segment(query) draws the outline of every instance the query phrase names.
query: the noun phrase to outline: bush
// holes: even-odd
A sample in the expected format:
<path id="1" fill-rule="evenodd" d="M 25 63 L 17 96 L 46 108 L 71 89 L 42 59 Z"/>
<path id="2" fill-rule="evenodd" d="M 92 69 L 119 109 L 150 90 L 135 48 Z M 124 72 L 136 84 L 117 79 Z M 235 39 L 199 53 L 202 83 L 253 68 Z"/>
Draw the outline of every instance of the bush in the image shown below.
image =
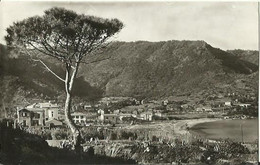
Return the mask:
<path id="1" fill-rule="evenodd" d="M 224 143 L 220 145 L 220 153 L 227 156 L 227 158 L 236 158 L 240 157 L 241 154 L 248 154 L 250 153 L 248 149 L 248 148 L 245 147 L 241 144 L 237 142 L 227 141 L 224 142 Z"/>
<path id="2" fill-rule="evenodd" d="M 61 129 L 57 130 L 55 130 L 54 134 L 53 132 L 55 139 L 55 140 L 59 140 L 68 139 L 72 136 L 71 135 L 70 131 Z"/>
<path id="3" fill-rule="evenodd" d="M 95 127 L 86 127 L 82 129 L 81 132 L 82 139 L 85 139 L 83 140 L 88 141 L 92 138 L 104 139 L 105 133 L 103 129 L 99 130 Z"/>
<path id="4" fill-rule="evenodd" d="M 208 113 L 207 118 L 213 118 L 216 117 L 212 114 L 209 114 Z"/>
<path id="5" fill-rule="evenodd" d="M 83 155 L 79 155 L 72 151 L 65 149 L 60 149 L 53 147 L 49 147 L 47 143 L 44 139 L 37 135 L 27 133 L 21 130 L 17 129 L 8 128 L 0 122 L 0 142 L 1 146 L 0 155 L 0 164 L 24 164 L 28 165 L 43 164 L 105 164 L 134 164 L 136 161 L 129 160 L 125 160 L 121 158 L 114 158 L 103 156 L 95 156 L 91 148 L 88 153 L 80 153 Z M 60 133 L 58 130 L 56 134 Z"/>
<path id="6" fill-rule="evenodd" d="M 132 132 L 121 131 L 118 136 L 118 140 L 126 140 L 130 139 L 135 140 L 137 139 L 137 134 Z"/>
<path id="7" fill-rule="evenodd" d="M 152 140 L 153 142 L 158 141 L 158 138 L 156 136 L 152 136 Z"/>
<path id="8" fill-rule="evenodd" d="M 117 138 L 117 134 L 112 132 L 111 134 L 110 132 L 109 140 L 116 140 Z"/>
<path id="9" fill-rule="evenodd" d="M 46 140 L 52 140 L 51 132 L 46 132 L 42 135 L 42 139 L 43 138 Z"/>

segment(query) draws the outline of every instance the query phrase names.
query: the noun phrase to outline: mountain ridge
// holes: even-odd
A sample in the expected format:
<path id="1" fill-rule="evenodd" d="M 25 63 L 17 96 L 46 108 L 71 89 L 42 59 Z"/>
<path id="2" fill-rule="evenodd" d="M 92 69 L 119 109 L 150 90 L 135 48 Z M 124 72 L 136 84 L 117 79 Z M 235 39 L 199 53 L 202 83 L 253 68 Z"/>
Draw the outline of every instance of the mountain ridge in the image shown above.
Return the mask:
<path id="1" fill-rule="evenodd" d="M 107 93 L 118 96 L 119 92 L 111 92 L 115 89 L 120 88 L 116 84 L 123 86 L 119 91 L 127 93 L 143 82 L 150 87 L 145 90 L 163 88 L 167 82 L 163 84 L 159 82 L 166 81 L 181 85 L 190 79 L 187 76 L 186 80 L 182 80 L 182 74 L 177 73 L 183 73 L 189 76 L 190 72 L 189 70 L 195 70 L 201 73 L 205 70 L 205 64 L 208 67 L 215 67 L 214 72 L 218 72 L 223 74 L 227 72 L 237 72 L 240 74 L 249 74 L 254 71 L 259 70 L 257 66 L 237 58 L 229 54 L 215 48 L 212 50 L 215 52 L 207 52 L 207 48 L 213 48 L 204 41 L 175 41 L 155 42 L 157 43 L 141 41 L 139 42 L 129 43 L 123 42 L 115 43 L 116 49 L 110 48 L 107 54 L 120 58 L 115 61 L 102 61 L 98 64 L 88 66 L 84 66 L 88 73 L 89 77 L 85 76 L 86 81 L 90 82 L 91 85 L 105 86 Z M 227 62 L 223 64 L 223 67 L 219 67 L 223 61 L 223 55 L 228 56 Z M 172 80 L 172 82 L 166 79 L 171 76 L 176 76 L 177 81 Z M 103 81 L 99 79 L 95 79 L 95 77 L 100 77 L 111 80 L 109 81 Z M 128 69 L 132 71 L 130 73 L 126 73 Z M 234 59 L 235 64 L 230 63 Z M 166 90 L 173 88 L 168 86 Z M 145 76 L 140 76 L 138 73 L 140 73 Z M 221 70 L 217 71 L 216 67 L 217 67 Z M 148 92 L 142 90 L 140 92 Z M 105 56 L 103 53 L 101 56 Z M 134 64 L 134 67 L 130 66 Z M 105 68 L 103 70 L 99 68 Z M 153 81 L 157 81 L 154 84 Z M 178 83 L 179 80 L 182 83 Z M 158 87 L 155 85 L 161 85 Z M 136 91 L 140 91 L 137 88 Z M 99 76 L 94 76 L 95 75 L 101 75 Z M 91 79 L 94 77 L 95 80 Z M 193 67 L 193 69 L 188 69 Z"/>
<path id="2" fill-rule="evenodd" d="M 218 86 L 230 85 L 237 79 L 258 79 L 254 73 L 258 72 L 258 66 L 239 56 L 242 52 L 225 51 L 213 47 L 204 41 L 185 41 L 170 40 L 172 41 L 151 42 L 147 41 L 125 42 L 113 42 L 106 48 L 94 57 L 91 57 L 85 61 L 87 63 L 93 60 L 98 62 L 86 65 L 82 64 L 79 72 L 77 84 L 75 86 L 75 94 L 80 94 L 80 98 L 87 98 L 84 96 L 96 95 L 96 98 L 104 96 L 129 96 L 147 98 L 156 98 L 165 97 L 188 92 L 192 93 L 214 88 L 217 90 Z M 59 82 L 49 73 L 43 73 L 44 69 L 38 64 L 31 65 L 26 59 L 26 57 L 10 58 L 11 53 L 1 48 L 1 57 L 0 68 L 2 67 L 5 73 L 1 76 L 5 74 L 17 77 L 22 81 L 21 86 L 33 87 L 34 89 L 41 88 L 35 93 L 44 93 L 43 96 L 57 97 L 63 93 L 63 85 Z M 62 76 L 63 72 L 55 63 L 47 58 L 46 62 Z M 6 59 L 7 63 L 3 62 L 3 55 Z M 27 69 L 23 70 L 25 65 Z"/>

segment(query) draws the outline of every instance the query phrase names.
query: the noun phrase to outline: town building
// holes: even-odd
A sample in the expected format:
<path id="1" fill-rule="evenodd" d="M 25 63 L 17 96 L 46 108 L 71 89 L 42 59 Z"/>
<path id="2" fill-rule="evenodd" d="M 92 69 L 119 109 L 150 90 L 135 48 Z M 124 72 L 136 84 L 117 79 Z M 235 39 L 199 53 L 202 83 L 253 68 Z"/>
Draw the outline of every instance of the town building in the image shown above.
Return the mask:
<path id="1" fill-rule="evenodd" d="M 119 108 L 118 110 L 114 110 L 113 113 L 115 114 L 119 114 L 120 112 Z"/>
<path id="2" fill-rule="evenodd" d="M 238 104 L 234 104 L 234 106 L 238 106 L 242 107 L 247 108 L 250 106 L 251 106 L 251 104 L 241 103 L 236 103 Z"/>
<path id="3" fill-rule="evenodd" d="M 102 109 L 100 109 L 96 112 L 98 112 L 98 114 L 104 114 L 106 112 Z"/>
<path id="4" fill-rule="evenodd" d="M 152 121 L 153 117 L 153 113 L 151 112 L 144 112 L 140 114 L 140 118 L 143 120 Z"/>
<path id="5" fill-rule="evenodd" d="M 87 121 L 86 114 L 79 112 L 75 112 L 71 114 L 72 118 L 72 120 L 73 120 L 75 124 L 86 124 L 86 119 Z"/>
<path id="6" fill-rule="evenodd" d="M 213 112 L 212 108 L 210 107 L 203 107 L 204 112 Z"/>
<path id="7" fill-rule="evenodd" d="M 118 114 L 101 114 L 100 119 L 103 123 L 108 123 L 115 124 L 119 121 L 119 117 Z"/>
<path id="8" fill-rule="evenodd" d="M 167 106 L 169 102 L 168 100 L 163 100 L 162 103 L 163 106 Z"/>
<path id="9" fill-rule="evenodd" d="M 19 109 L 21 110 L 17 110 L 17 124 L 22 125 L 20 126 L 25 126 L 29 127 L 34 126 L 44 126 L 45 124 L 44 114 L 44 110 L 38 109 L 31 110 L 25 109 Z"/>
<path id="10" fill-rule="evenodd" d="M 122 122 L 122 119 L 127 117 L 130 118 L 128 117 L 132 117 L 136 116 L 134 114 L 122 113 L 118 113 L 114 114 L 116 113 L 111 114 L 107 114 L 101 113 L 100 118 L 99 117 L 100 121 L 102 121 L 104 123 L 108 123 L 115 124 L 120 122 L 121 120 Z"/>
<path id="11" fill-rule="evenodd" d="M 188 104 L 184 104 L 180 106 L 182 107 L 181 108 L 185 109 L 189 108 L 189 105 Z"/>
<path id="12" fill-rule="evenodd" d="M 161 117 L 162 117 L 162 113 L 159 111 L 158 111 L 154 113 L 154 116 Z"/>
<path id="13" fill-rule="evenodd" d="M 196 112 L 200 113 L 198 112 L 203 112 L 203 108 L 201 107 L 197 107 L 196 110 Z"/>
<path id="14" fill-rule="evenodd" d="M 84 113 L 86 118 L 86 122 L 88 123 L 92 122 L 96 122 L 98 118 L 98 114 L 95 112 L 88 112 Z"/>
<path id="15" fill-rule="evenodd" d="M 39 110 L 44 110 L 45 115 L 45 119 L 46 121 L 54 119 L 58 119 L 59 117 L 58 113 L 60 109 L 60 106 L 58 104 L 54 104 L 50 102 L 47 102 L 43 103 L 35 103 L 31 105 L 25 107 L 30 111 Z"/>
<path id="16" fill-rule="evenodd" d="M 95 108 L 93 107 L 89 104 L 87 104 L 83 106 L 84 110 L 88 110 L 86 111 L 92 110 Z"/>
<path id="17" fill-rule="evenodd" d="M 232 106 L 231 101 L 227 101 L 223 104 L 226 106 Z"/>

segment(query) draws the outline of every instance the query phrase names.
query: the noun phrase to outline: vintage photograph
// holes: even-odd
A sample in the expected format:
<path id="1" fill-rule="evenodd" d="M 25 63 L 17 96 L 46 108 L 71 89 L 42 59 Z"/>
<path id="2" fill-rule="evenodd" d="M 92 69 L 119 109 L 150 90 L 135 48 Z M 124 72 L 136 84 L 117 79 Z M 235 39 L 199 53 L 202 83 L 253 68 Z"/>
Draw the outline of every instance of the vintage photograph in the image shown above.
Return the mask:
<path id="1" fill-rule="evenodd" d="M 163 164 L 186 165 L 257 165 L 259 160 L 259 126 L 258 121 L 259 77 L 259 2 L 241 2 L 231 1 L 227 2 L 197 1 L 188 2 L 174 1 L 49 1 L 0 1 L 0 165 L 73 165 L 96 164 Z"/>

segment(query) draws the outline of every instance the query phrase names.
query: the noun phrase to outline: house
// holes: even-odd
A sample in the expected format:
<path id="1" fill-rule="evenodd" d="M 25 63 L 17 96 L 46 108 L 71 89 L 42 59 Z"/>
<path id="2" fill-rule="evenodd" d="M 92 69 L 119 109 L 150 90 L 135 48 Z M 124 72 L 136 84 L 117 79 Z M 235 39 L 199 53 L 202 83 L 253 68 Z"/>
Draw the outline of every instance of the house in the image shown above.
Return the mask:
<path id="1" fill-rule="evenodd" d="M 164 100 L 163 102 L 162 100 L 162 105 L 165 106 L 167 106 L 169 102 L 168 100 Z"/>
<path id="2" fill-rule="evenodd" d="M 201 107 L 197 107 L 196 110 L 196 112 L 203 112 L 203 108 Z"/>
<path id="3" fill-rule="evenodd" d="M 153 117 L 153 113 L 151 112 L 144 112 L 140 114 L 140 118 L 143 120 L 152 121 Z"/>
<path id="4" fill-rule="evenodd" d="M 153 110 L 154 116 L 162 117 L 163 110 Z"/>
<path id="5" fill-rule="evenodd" d="M 53 108 L 49 109 L 45 109 L 45 115 L 46 121 L 50 120 L 57 119 L 59 118 L 58 113 L 58 109 L 54 109 Z"/>
<path id="6" fill-rule="evenodd" d="M 79 112 L 75 112 L 71 114 L 72 120 L 73 120 L 75 124 L 85 124 L 87 119 L 86 118 L 86 114 Z"/>
<path id="7" fill-rule="evenodd" d="M 86 122 L 93 122 L 97 121 L 98 117 L 98 114 L 94 112 L 86 112 L 88 113 L 83 113 L 85 114 Z"/>
<path id="8" fill-rule="evenodd" d="M 31 126 L 31 112 L 29 110 L 25 109 L 19 109 L 21 110 L 17 110 L 17 123 L 23 126 Z"/>
<path id="9" fill-rule="evenodd" d="M 233 105 L 243 107 L 245 108 L 249 108 L 248 107 L 252 105 L 250 104 L 242 103 L 238 103 Z"/>
<path id="10" fill-rule="evenodd" d="M 92 110 L 94 108 L 89 104 L 87 104 L 83 106 L 84 110 Z"/>
<path id="11" fill-rule="evenodd" d="M 21 110 L 17 110 L 17 122 L 19 125 L 31 127 L 32 126 L 43 126 L 45 125 L 44 112 L 43 110 L 39 109 L 30 110 L 26 109 L 19 109 Z"/>
<path id="12" fill-rule="evenodd" d="M 224 98 L 219 98 L 215 100 L 214 101 L 214 106 L 217 107 L 228 106 L 232 106 L 232 100 L 231 99 L 227 97 L 222 97 Z"/>
<path id="13" fill-rule="evenodd" d="M 185 109 L 189 108 L 189 105 L 188 104 L 184 104 L 180 106 L 182 107 L 181 108 Z"/>
<path id="14" fill-rule="evenodd" d="M 159 111 L 158 111 L 154 113 L 155 116 L 162 117 L 162 113 Z"/>
<path id="15" fill-rule="evenodd" d="M 41 109 L 33 109 L 32 111 L 31 109 L 32 115 L 32 126 L 44 126 L 45 124 L 45 111 Z"/>
<path id="16" fill-rule="evenodd" d="M 58 119 L 59 116 L 58 115 L 59 109 L 60 111 L 60 106 L 58 104 L 54 104 L 50 102 L 46 102 L 44 103 L 35 103 L 26 107 L 29 111 L 33 111 L 37 109 L 40 110 L 44 110 L 45 115 L 45 119 L 46 121 L 54 119 Z"/>
<path id="17" fill-rule="evenodd" d="M 224 105 L 227 106 L 232 106 L 231 103 L 231 101 L 225 101 Z"/>
<path id="18" fill-rule="evenodd" d="M 119 108 L 118 110 L 114 110 L 113 113 L 115 114 L 119 114 L 120 112 Z"/>
<path id="19" fill-rule="evenodd" d="M 118 114 L 101 114 L 100 119 L 102 122 L 106 123 L 110 123 L 115 124 L 119 121 L 119 117 Z"/>
<path id="20" fill-rule="evenodd" d="M 206 112 L 213 112 L 212 108 L 210 107 L 203 107 L 202 109 Z"/>
<path id="21" fill-rule="evenodd" d="M 100 109 L 96 112 L 98 112 L 98 114 L 104 114 L 106 112 L 102 109 Z"/>

